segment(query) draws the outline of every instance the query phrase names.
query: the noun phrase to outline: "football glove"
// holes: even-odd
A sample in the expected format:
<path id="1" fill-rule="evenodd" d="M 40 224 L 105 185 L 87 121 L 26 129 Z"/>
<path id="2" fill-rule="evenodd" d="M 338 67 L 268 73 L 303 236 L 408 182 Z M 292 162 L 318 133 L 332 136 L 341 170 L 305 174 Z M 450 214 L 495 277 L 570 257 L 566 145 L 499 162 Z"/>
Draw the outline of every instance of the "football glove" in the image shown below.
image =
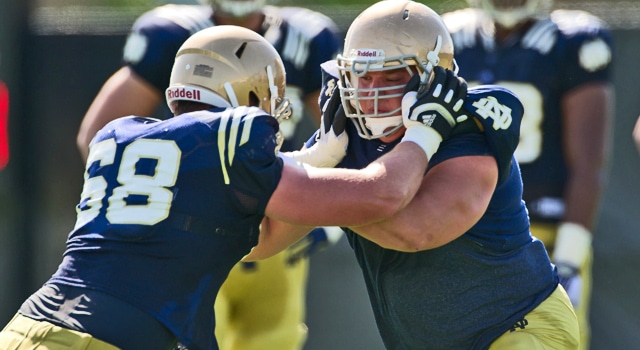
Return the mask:
<path id="1" fill-rule="evenodd" d="M 314 229 L 304 237 L 289 247 L 287 251 L 289 254 L 287 258 L 287 263 L 292 265 L 316 252 L 324 249 L 327 247 L 334 245 L 340 240 L 343 235 L 342 230 L 338 227 L 319 227 Z"/>
<path id="2" fill-rule="evenodd" d="M 468 119 L 462 108 L 467 94 L 467 84 L 465 80 L 456 76 L 453 71 L 437 66 L 432 69 L 431 83 L 427 86 L 422 85 L 419 73 L 414 75 L 407 84 L 402 102 L 402 110 L 403 122 L 407 130 L 402 141 L 412 141 L 421 146 L 429 159 L 435 153 L 441 142 L 447 140 L 456 124 Z"/>
<path id="3" fill-rule="evenodd" d="M 284 155 L 300 163 L 305 163 L 317 167 L 335 167 L 344 158 L 348 144 L 348 137 L 345 131 L 346 117 L 341 102 L 340 95 L 337 85 L 334 88 L 331 96 L 322 107 L 322 115 L 321 124 L 316 136 L 316 143 L 310 147 L 297 151 L 289 152 L 285 152 Z"/>
<path id="4" fill-rule="evenodd" d="M 592 235 L 586 228 L 578 224 L 568 222 L 564 222 L 559 225 L 553 255 L 553 261 L 556 265 L 560 284 L 564 287 L 575 309 L 580 306 L 583 285 L 581 276 L 579 275 L 580 269 L 591 249 Z"/>

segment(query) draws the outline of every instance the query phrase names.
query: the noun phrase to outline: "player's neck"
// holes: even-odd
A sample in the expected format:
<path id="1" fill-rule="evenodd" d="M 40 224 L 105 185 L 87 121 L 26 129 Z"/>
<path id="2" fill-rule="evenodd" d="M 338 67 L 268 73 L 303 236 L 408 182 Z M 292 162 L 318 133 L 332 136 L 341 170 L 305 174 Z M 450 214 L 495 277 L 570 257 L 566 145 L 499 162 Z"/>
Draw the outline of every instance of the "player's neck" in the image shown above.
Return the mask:
<path id="1" fill-rule="evenodd" d="M 533 19 L 517 24 L 513 27 L 508 28 L 495 23 L 495 38 L 496 42 L 500 45 L 507 45 L 513 42 L 517 42 L 522 35 L 533 25 L 534 21 Z"/>
<path id="2" fill-rule="evenodd" d="M 213 17 L 213 22 L 217 25 L 232 25 L 244 27 L 252 30 L 259 33 L 261 28 L 264 21 L 264 14 L 261 12 L 256 12 L 243 17 L 237 17 L 226 15 L 220 12 L 214 12 Z"/>

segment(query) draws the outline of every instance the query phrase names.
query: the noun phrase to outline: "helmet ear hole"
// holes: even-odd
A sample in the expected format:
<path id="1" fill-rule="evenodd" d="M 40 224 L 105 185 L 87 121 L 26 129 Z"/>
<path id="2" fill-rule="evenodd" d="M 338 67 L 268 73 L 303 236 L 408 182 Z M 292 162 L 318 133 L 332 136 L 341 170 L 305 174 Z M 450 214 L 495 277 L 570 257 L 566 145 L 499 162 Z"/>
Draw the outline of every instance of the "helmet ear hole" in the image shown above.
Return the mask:
<path id="1" fill-rule="evenodd" d="M 248 102 L 249 100 L 249 105 L 252 106 L 259 107 L 260 105 L 260 100 L 258 96 L 252 91 L 249 92 Z"/>
<path id="2" fill-rule="evenodd" d="M 237 58 L 242 58 L 242 56 L 244 52 L 247 45 L 247 42 L 243 42 L 241 46 L 236 50 L 235 54 Z"/>

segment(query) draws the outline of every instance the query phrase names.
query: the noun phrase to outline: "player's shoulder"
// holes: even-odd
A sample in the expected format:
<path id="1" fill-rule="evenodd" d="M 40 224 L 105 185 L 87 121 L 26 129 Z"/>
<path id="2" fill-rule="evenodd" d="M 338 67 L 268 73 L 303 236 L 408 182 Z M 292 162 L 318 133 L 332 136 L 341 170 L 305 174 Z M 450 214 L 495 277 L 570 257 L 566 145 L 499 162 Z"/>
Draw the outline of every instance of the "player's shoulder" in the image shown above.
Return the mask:
<path id="1" fill-rule="evenodd" d="M 274 6 L 265 6 L 262 12 L 266 15 L 265 22 L 274 23 L 283 22 L 310 38 L 314 37 L 325 30 L 336 34 L 339 30 L 337 24 L 331 18 L 320 12 L 301 7 L 285 6 L 280 7 Z"/>
<path id="2" fill-rule="evenodd" d="M 120 117 L 110 121 L 101 128 L 96 134 L 91 143 L 94 144 L 108 139 L 115 138 L 120 140 L 138 132 L 142 129 L 147 128 L 152 124 L 162 123 L 162 120 L 149 117 L 143 117 L 132 115 Z"/>
<path id="3" fill-rule="evenodd" d="M 212 11 L 210 6 L 169 4 L 160 6 L 150 10 L 139 17 L 134 23 L 125 45 L 123 55 L 124 61 L 133 64 L 138 64 L 147 58 L 151 62 L 164 62 L 168 65 L 172 64 L 175 53 L 186 39 L 199 30 L 213 26 L 211 18 Z M 151 76 L 158 73 L 149 71 L 147 75 L 142 74 L 146 80 L 155 80 Z M 155 67 L 151 64 L 146 66 Z"/>
<path id="4" fill-rule="evenodd" d="M 479 85 L 468 89 L 468 93 L 465 102 L 465 109 L 466 109 L 482 119 L 485 127 L 490 126 L 495 130 L 513 128 L 519 131 L 519 127 L 524 111 L 523 104 L 516 94 L 509 89 L 499 85 Z"/>
<path id="5" fill-rule="evenodd" d="M 261 108 L 250 106 L 238 106 L 240 107 L 220 108 L 215 108 L 208 110 L 204 110 L 186 113 L 178 116 L 182 118 L 193 118 L 207 125 L 211 128 L 218 129 L 224 129 L 233 125 L 237 126 L 248 127 L 247 132 L 251 130 L 251 127 L 255 125 L 261 130 L 268 132 L 273 132 L 274 128 L 277 132 L 277 120 L 272 116 Z"/>
<path id="6" fill-rule="evenodd" d="M 598 17 L 585 11 L 579 10 L 566 10 L 558 9 L 545 16 L 540 17 L 532 27 L 528 31 L 523 41 L 532 40 L 536 38 L 545 37 L 552 38 L 554 43 L 572 40 L 584 40 L 600 36 L 610 36 L 608 25 Z"/>
<path id="7" fill-rule="evenodd" d="M 489 47 L 493 45 L 492 32 L 487 30 L 492 27 L 492 20 L 485 12 L 474 8 L 466 8 L 446 13 L 442 15 L 443 21 L 452 37 L 456 50 L 461 50 L 465 48 L 473 47 L 478 44 L 478 40 L 484 43 L 484 46 Z"/>
<path id="8" fill-rule="evenodd" d="M 524 108 L 519 98 L 510 90 L 504 87 L 496 85 L 480 85 L 480 86 L 469 88 L 467 97 L 465 101 L 465 109 L 482 124 L 486 140 L 497 160 L 501 176 L 501 183 L 504 179 L 510 166 L 511 159 L 519 142 L 520 134 L 520 127 L 524 112 Z"/>
<path id="9" fill-rule="evenodd" d="M 194 32 L 212 25 L 211 17 L 212 15 L 212 10 L 210 6 L 198 5 L 168 4 L 156 7 L 146 12 L 136 19 L 133 26 L 133 31 L 139 31 L 144 30 L 148 31 L 157 30 L 155 31 L 168 30 L 178 27 L 190 32 Z"/>
<path id="10" fill-rule="evenodd" d="M 484 23 L 490 20 L 486 13 L 480 10 L 473 8 L 465 8 L 463 9 L 456 10 L 442 14 L 441 17 L 450 32 L 454 33 L 462 31 L 474 31 Z"/>
<path id="11" fill-rule="evenodd" d="M 156 118 L 148 117 L 144 117 L 132 115 L 120 117 L 109 122 L 105 125 L 103 129 L 112 129 L 122 127 L 126 127 L 124 128 L 131 127 L 140 125 L 146 125 L 155 123 L 162 122 L 162 120 Z"/>
<path id="12" fill-rule="evenodd" d="M 583 34 L 591 34 L 610 31 L 609 30 L 608 24 L 600 18 L 588 12 L 581 10 L 570 10 L 558 9 L 551 12 L 549 18 L 557 27 L 560 33 L 567 36 L 573 36 Z"/>
<path id="13" fill-rule="evenodd" d="M 609 65 L 612 58 L 612 36 L 607 24 L 598 17 L 585 11 L 577 10 L 555 10 L 546 17 L 535 23 L 523 38 L 522 43 L 523 47 L 534 49 L 544 54 L 554 50 L 564 50 L 570 52 L 577 50 L 578 58 L 582 67 L 586 70 L 591 72 L 599 70 Z"/>

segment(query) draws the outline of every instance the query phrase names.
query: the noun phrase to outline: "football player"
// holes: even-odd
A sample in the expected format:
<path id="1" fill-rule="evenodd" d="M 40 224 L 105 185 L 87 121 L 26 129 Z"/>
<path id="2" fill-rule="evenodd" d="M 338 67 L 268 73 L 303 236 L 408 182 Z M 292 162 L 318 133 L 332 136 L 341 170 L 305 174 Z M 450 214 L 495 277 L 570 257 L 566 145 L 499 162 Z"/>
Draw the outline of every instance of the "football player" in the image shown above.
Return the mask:
<path id="1" fill-rule="evenodd" d="M 9 152 L 8 129 L 9 103 L 9 92 L 7 87 L 5 83 L 0 80 L 0 170 L 3 170 L 7 164 L 9 160 Z"/>
<path id="2" fill-rule="evenodd" d="M 592 236 L 599 201 L 603 188 L 603 174 L 607 156 L 606 148 L 613 103 L 613 85 L 611 81 L 612 39 L 606 23 L 585 11 L 551 10 L 552 0 L 468 0 L 470 8 L 443 15 L 452 35 L 461 74 L 472 84 L 498 84 L 509 88 L 519 96 L 525 108 L 519 143 L 515 155 L 520 164 L 524 185 L 524 199 L 529 210 L 532 234 L 543 241 L 558 270 L 561 283 L 568 293 L 580 321 L 582 349 L 588 349 L 590 332 L 588 318 L 591 289 Z"/>
<path id="3" fill-rule="evenodd" d="M 640 116 L 639 116 L 635 123 L 634 128 L 632 132 L 632 137 L 639 153 L 640 153 Z"/>
<path id="4" fill-rule="evenodd" d="M 420 189 L 410 204 L 391 218 L 367 225 L 345 228 L 348 240 L 362 269 L 379 332 L 387 349 L 576 349 L 579 341 L 578 323 L 567 294 L 558 282 L 558 277 L 542 242 L 530 235 L 528 215 L 522 197 L 522 179 L 513 154 L 518 143 L 523 107 L 516 95 L 506 88 L 494 85 L 478 86 L 461 95 L 456 88 L 453 42 L 440 16 L 425 5 L 408 0 L 383 0 L 367 8 L 351 24 L 346 35 L 343 53 L 334 61 L 325 64 L 327 97 L 332 86 L 348 119 L 344 132 L 348 138 L 347 154 L 335 166 L 357 169 L 395 149 L 406 131 L 403 119 L 416 120 L 435 126 L 441 114 L 451 115 L 459 123 L 431 157 Z M 422 101 L 426 96 L 439 100 L 437 109 Z M 320 141 L 313 138 L 306 144 L 311 151 Z M 325 105 L 330 109 L 332 98 Z"/>
<path id="5" fill-rule="evenodd" d="M 62 262 L 53 276 L 20 307 L 19 311 L 0 334 L 0 349 L 9 350 L 41 348 L 99 350 L 130 349 L 171 349 L 178 344 L 194 350 L 218 348 L 213 330 L 217 321 L 213 305 L 217 293 L 233 266 L 250 252 L 252 258 L 267 257 L 294 242 L 316 225 L 361 225 L 389 217 L 405 206 L 419 187 L 430 152 L 447 136 L 442 132 L 456 125 L 456 120 L 441 121 L 447 126 L 433 128 L 420 122 L 407 120 L 408 132 L 395 152 L 360 170 L 301 167 L 288 158 L 287 165 L 277 154 L 282 141 L 278 123 L 290 114 L 290 106 L 285 97 L 285 70 L 279 55 L 269 42 L 257 33 L 242 27 L 221 25 L 202 30 L 184 42 L 177 55 L 165 98 L 176 117 L 164 120 L 133 116 L 118 118 L 100 130 L 90 144 L 83 189 L 77 210 L 77 222 L 69 236 Z M 308 227 L 299 234 L 286 237 L 271 230 L 269 223 L 261 223 L 265 215 Z M 344 124 L 338 114 L 335 125 Z"/>
<path id="6" fill-rule="evenodd" d="M 192 34 L 202 29 L 217 25 L 237 25 L 251 29 L 266 38 L 280 53 L 286 70 L 287 96 L 292 105 L 292 116 L 280 125 L 285 139 L 283 151 L 298 149 L 319 124 L 318 96 L 321 85 L 320 64 L 336 56 L 340 44 L 337 26 L 326 16 L 304 8 L 266 6 L 266 0 L 202 0 L 202 5 L 166 5 L 155 8 L 139 17 L 134 24 L 124 48 L 123 66 L 108 79 L 84 116 L 77 138 L 78 148 L 86 159 L 87 145 L 98 129 L 117 117 L 128 115 L 152 116 L 161 105 L 175 55 L 181 44 Z M 258 263 L 242 263 L 233 269 L 216 302 L 218 322 L 217 332 L 222 349 L 260 350 L 267 348 L 286 350 L 300 350 L 306 340 L 305 309 L 308 255 L 314 250 L 340 238 L 343 233 L 331 230 L 317 229 L 292 249 Z M 172 114 L 164 107 L 167 115 Z"/>

